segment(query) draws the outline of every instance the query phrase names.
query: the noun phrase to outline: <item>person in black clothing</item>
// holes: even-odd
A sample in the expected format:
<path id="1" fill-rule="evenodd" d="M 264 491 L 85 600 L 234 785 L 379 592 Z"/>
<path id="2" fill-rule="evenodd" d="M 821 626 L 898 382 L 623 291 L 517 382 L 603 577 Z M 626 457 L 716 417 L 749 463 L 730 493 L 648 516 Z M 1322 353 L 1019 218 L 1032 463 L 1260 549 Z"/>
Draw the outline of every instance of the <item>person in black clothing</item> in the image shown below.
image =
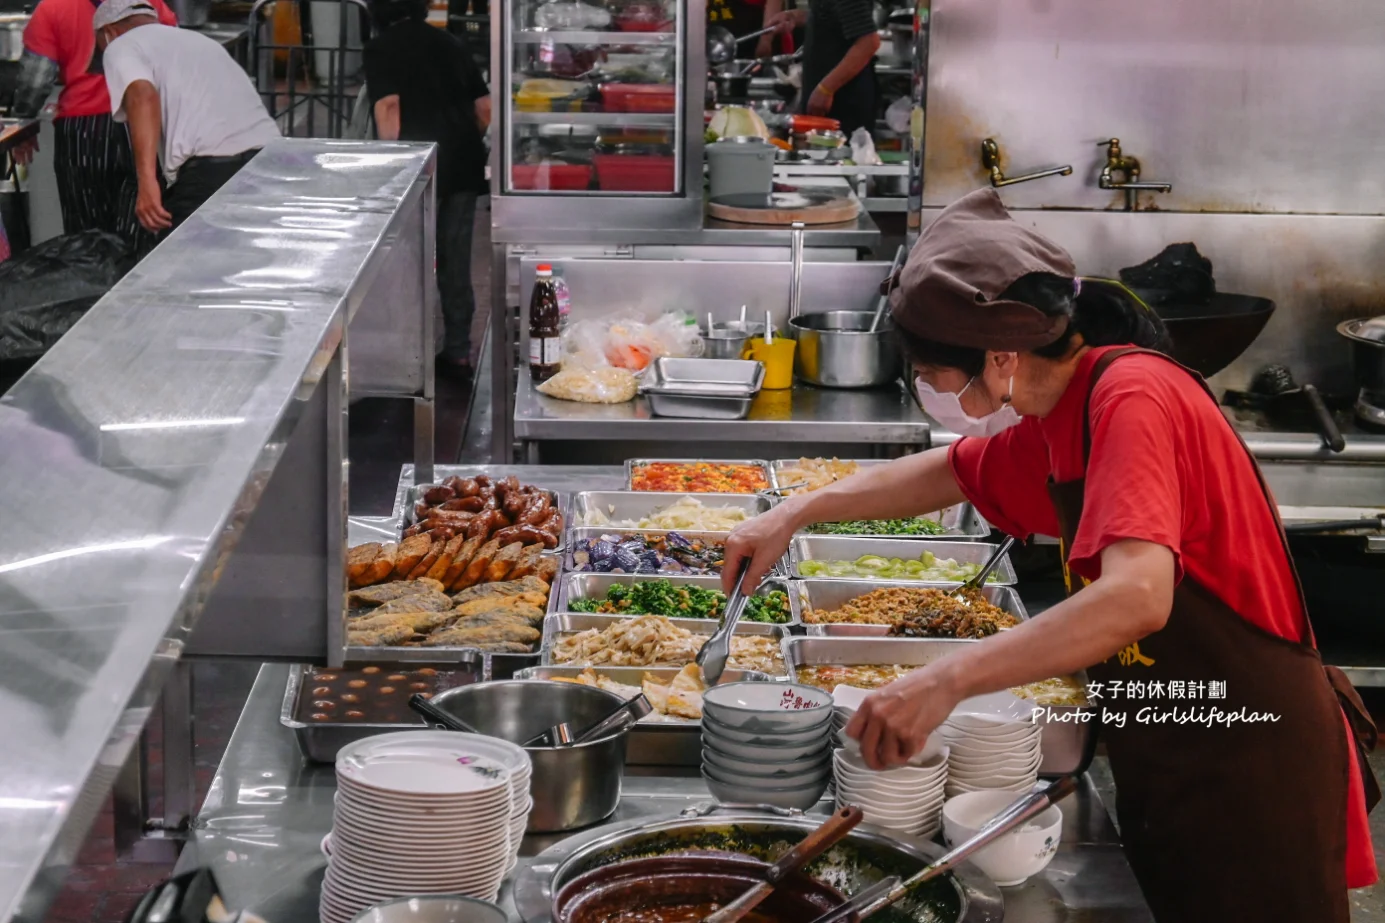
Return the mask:
<path id="1" fill-rule="evenodd" d="M 438 374 L 470 378 L 470 327 L 476 304 L 471 281 L 471 242 L 478 195 L 487 191 L 484 169 L 488 155 L 482 138 L 490 119 L 490 94 L 464 38 L 427 24 L 428 0 L 377 0 L 371 10 L 381 32 L 364 47 L 365 78 L 379 137 L 386 140 L 432 141 L 438 144 L 436 187 L 436 254 L 437 278 L 445 329 L 444 345 L 436 366 Z"/>
<path id="2" fill-rule="evenodd" d="M 880 46 L 871 0 L 809 0 L 808 8 L 773 13 L 782 0 L 767 0 L 767 24 L 777 24 L 783 33 L 806 24 L 801 96 L 805 113 L 837 119 L 848 136 L 858 127 L 874 128 L 876 101 L 874 58 Z"/>

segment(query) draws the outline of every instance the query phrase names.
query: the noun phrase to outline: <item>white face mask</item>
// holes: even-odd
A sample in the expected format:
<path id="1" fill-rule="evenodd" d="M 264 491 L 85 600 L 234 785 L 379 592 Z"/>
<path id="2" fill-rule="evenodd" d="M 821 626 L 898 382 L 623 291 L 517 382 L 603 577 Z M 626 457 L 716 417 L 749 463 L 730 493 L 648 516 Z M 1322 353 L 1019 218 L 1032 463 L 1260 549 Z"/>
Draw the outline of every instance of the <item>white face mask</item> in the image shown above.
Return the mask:
<path id="1" fill-rule="evenodd" d="M 916 377 L 915 382 L 918 396 L 925 412 L 943 426 L 959 435 L 977 437 L 987 437 L 992 436 L 1019 423 L 1022 418 L 1008 401 L 998 410 L 979 418 L 968 415 L 963 408 L 960 399 L 976 380 L 972 378 L 960 392 L 938 392 L 920 377 Z M 1013 376 L 1008 387 L 1013 393 Z"/>

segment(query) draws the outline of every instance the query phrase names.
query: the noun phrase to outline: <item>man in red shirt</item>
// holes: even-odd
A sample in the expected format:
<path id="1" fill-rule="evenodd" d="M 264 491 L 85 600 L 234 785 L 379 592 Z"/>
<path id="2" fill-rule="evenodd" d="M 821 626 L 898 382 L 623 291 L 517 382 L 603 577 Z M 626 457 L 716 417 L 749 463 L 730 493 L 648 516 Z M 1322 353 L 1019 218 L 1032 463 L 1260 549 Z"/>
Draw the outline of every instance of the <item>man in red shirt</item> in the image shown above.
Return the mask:
<path id="1" fill-rule="evenodd" d="M 812 522 L 916 516 L 969 499 L 997 527 L 1021 538 L 1037 533 L 1061 537 L 1071 597 L 1036 618 L 955 651 L 870 695 L 847 727 L 872 769 L 901 765 L 924 746 L 928 736 L 967 698 L 1086 670 L 1117 789 L 1117 810 L 1126 855 L 1158 923 L 1247 920 L 1263 923 L 1349 923 L 1348 888 L 1370 885 L 1378 876 L 1366 816 L 1380 794 L 1364 757 L 1375 731 L 1344 675 L 1322 667 L 1274 503 L 1253 459 L 1201 380 L 1162 353 L 1169 345 L 1160 320 L 1114 284 L 1078 278 L 1068 253 L 1010 218 L 993 189 L 969 195 L 941 213 L 915 246 L 891 296 L 893 318 L 915 370 L 919 399 L 931 416 L 964 438 L 952 445 L 870 469 L 821 490 L 792 498 L 738 528 L 726 543 L 725 576 L 747 557 L 752 585 L 778 559 L 796 531 Z"/>
<path id="2" fill-rule="evenodd" d="M 55 169 L 65 234 L 98 229 L 121 235 L 141 254 L 154 245 L 154 236 L 141 228 L 134 215 L 137 187 L 128 127 L 114 121 L 105 79 L 93 61 L 96 44 L 92 18 L 99 3 L 94 0 L 40 0 L 25 30 L 20 82 L 15 95 L 14 112 L 21 117 L 37 116 L 56 81 L 62 83 L 55 120 Z M 152 0 L 162 24 L 177 25 L 176 17 L 162 0 Z"/>

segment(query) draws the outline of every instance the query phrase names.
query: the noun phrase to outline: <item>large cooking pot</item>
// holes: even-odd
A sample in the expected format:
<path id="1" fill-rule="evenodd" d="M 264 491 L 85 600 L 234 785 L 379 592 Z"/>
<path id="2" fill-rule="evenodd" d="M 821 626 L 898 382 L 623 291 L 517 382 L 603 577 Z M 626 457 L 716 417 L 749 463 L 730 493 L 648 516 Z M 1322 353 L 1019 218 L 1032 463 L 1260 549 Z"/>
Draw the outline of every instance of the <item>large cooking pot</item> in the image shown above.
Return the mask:
<path id="1" fill-rule="evenodd" d="M 1337 327 L 1337 331 L 1351 342 L 1354 373 L 1358 388 L 1375 398 L 1385 398 L 1385 315 L 1376 317 L 1355 319 L 1342 322 Z"/>
<path id="2" fill-rule="evenodd" d="M 1161 303 L 1151 302 L 1154 310 L 1164 322 L 1173 344 L 1173 358 L 1207 378 L 1216 374 L 1240 356 L 1264 328 L 1275 308 L 1274 302 L 1261 297 L 1217 292 L 1205 301 L 1193 302 L 1169 301 Z M 1137 294 L 1145 294 L 1136 288 Z"/>
<path id="3" fill-rule="evenodd" d="M 450 689 L 435 696 L 431 702 L 485 733 L 517 744 L 532 739 L 560 722 L 567 722 L 575 731 L 584 729 L 616 708 L 623 701 L 619 695 L 596 688 L 559 681 L 512 680 L 482 683 Z M 589 826 L 611 815 L 619 804 L 628 735 L 628 730 L 587 743 L 560 748 L 526 747 L 534 768 L 530 791 L 534 801 L 527 828 L 528 832 L 559 832 Z"/>
<path id="4" fill-rule="evenodd" d="M 702 908 L 701 916 L 730 902 L 765 880 L 766 862 L 717 852 L 653 857 L 599 866 L 566 883 L 554 896 L 552 916 L 555 923 L 603 923 L 617 914 Z M 845 899 L 836 889 L 799 873 L 779 881 L 769 896 L 755 908 L 755 913 L 778 923 L 802 923 L 838 907 Z"/>
<path id="5" fill-rule="evenodd" d="M 898 379 L 903 363 L 887 316 L 875 333 L 869 331 L 875 312 L 842 310 L 802 315 L 789 321 L 798 345 L 795 357 L 795 373 L 809 384 L 838 388 L 864 388 L 882 385 Z"/>
<path id="6" fill-rule="evenodd" d="M 594 869 L 621 861 L 690 852 L 716 851 L 750 857 L 765 862 L 774 861 L 820 825 L 820 816 L 779 816 L 768 811 L 703 806 L 676 816 L 624 823 L 576 833 L 544 851 L 518 873 L 513 891 L 517 910 L 525 923 L 553 923 L 553 899 L 565 886 Z M 808 876 L 849 896 L 889 875 L 910 876 L 946 852 L 937 844 L 862 823 L 805 870 Z M 955 866 L 948 875 L 915 889 L 889 911 L 893 919 L 929 923 L 992 923 L 1004 917 L 1004 903 L 998 887 L 970 861 Z"/>

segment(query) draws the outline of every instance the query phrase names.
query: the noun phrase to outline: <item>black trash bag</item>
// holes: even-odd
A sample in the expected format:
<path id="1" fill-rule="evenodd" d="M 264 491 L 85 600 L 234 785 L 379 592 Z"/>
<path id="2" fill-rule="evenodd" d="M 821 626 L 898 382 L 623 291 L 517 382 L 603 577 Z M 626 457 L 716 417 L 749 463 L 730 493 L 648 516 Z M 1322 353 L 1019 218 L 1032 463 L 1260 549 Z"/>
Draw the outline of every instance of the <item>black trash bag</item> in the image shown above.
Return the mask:
<path id="1" fill-rule="evenodd" d="M 120 237 L 97 229 L 47 240 L 0 264 L 0 361 L 38 358 L 56 343 L 137 261 L 132 248 Z"/>
<path id="2" fill-rule="evenodd" d="M 1119 270 L 1120 281 L 1138 293 L 1151 305 L 1174 304 L 1203 304 L 1210 300 L 1216 291 L 1211 262 L 1200 254 L 1194 243 L 1181 243 L 1168 246 L 1156 257 L 1140 265 Z"/>

